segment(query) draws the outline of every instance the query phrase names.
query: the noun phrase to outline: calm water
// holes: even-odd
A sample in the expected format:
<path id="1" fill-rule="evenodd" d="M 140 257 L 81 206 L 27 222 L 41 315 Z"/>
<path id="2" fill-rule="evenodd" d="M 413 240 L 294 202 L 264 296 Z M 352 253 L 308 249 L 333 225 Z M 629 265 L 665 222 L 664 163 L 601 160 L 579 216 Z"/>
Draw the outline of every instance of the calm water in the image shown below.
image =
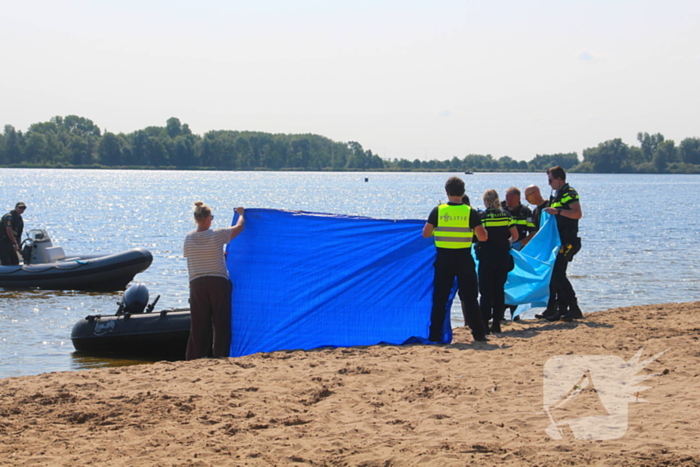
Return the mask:
<path id="1" fill-rule="evenodd" d="M 148 286 L 151 296 L 162 295 L 156 309 L 187 306 L 188 294 L 186 264 L 181 252 L 184 235 L 193 228 L 190 211 L 195 200 L 202 200 L 214 208 L 216 228 L 230 225 L 234 206 L 337 213 L 396 219 L 425 219 L 433 206 L 446 198 L 442 187 L 449 173 L 314 173 L 48 170 L 0 169 L 0 208 L 6 212 L 19 200 L 26 202 L 25 229 L 46 227 L 56 244 L 73 253 L 116 252 L 137 247 L 149 248 L 154 258 L 152 266 L 135 278 Z M 581 193 L 584 218 L 580 223 L 583 248 L 569 269 L 583 311 L 590 312 L 623 306 L 700 300 L 700 252 L 696 238 L 700 228 L 700 205 L 684 201 L 700 199 L 700 175 L 606 175 L 572 174 L 568 181 Z M 113 314 L 120 294 L 55 291 L 0 291 L 0 378 L 134 363 L 76 356 L 69 336 L 74 323 L 88 314 Z M 494 188 L 502 194 L 510 186 L 524 187 L 537 182 L 545 196 L 550 194 L 545 173 L 463 175 L 471 200 L 478 200 L 485 189 Z M 461 312 L 454 307 L 453 322 L 461 326 Z"/>

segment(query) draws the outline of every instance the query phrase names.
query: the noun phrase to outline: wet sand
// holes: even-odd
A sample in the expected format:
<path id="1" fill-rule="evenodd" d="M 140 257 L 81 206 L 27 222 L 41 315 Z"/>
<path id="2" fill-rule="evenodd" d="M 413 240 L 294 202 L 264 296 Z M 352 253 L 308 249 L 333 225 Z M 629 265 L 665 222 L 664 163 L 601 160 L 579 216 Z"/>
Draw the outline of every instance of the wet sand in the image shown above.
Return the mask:
<path id="1" fill-rule="evenodd" d="M 453 344 L 442 346 L 384 346 L 279 352 L 229 359 L 169 362 L 118 368 L 53 373 L 0 380 L 0 465 L 199 466 L 244 465 L 382 466 L 531 466 L 589 465 L 604 466 L 700 466 L 697 436 L 700 431 L 700 302 L 622 308 L 590 314 L 577 323 L 524 322 L 511 324 L 485 344 L 473 342 L 466 328 L 456 329 Z M 593 384 L 579 390 L 575 397 L 559 407 L 544 406 L 545 367 L 553 356 L 616 356 L 627 362 L 642 348 L 641 361 L 666 351 L 641 369 L 636 376 L 653 375 L 631 393 L 622 426 L 619 419 L 605 421 L 609 413 L 598 394 L 595 372 L 591 372 Z M 618 423 L 619 439 L 579 439 L 566 423 L 558 426 L 562 439 L 554 439 L 545 431 L 553 422 L 599 416 L 602 424 Z"/>

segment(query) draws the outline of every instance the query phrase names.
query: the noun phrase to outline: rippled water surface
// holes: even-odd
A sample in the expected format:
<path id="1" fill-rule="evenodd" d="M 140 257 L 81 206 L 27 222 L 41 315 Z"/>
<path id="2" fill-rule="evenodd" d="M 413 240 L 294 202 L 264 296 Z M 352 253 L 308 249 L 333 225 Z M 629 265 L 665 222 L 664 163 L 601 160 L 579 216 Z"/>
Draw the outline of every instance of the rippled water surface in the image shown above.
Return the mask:
<path id="1" fill-rule="evenodd" d="M 396 219 L 425 219 L 433 206 L 446 199 L 443 188 L 448 173 L 323 173 L 60 170 L 0 169 L 0 208 L 7 212 L 20 199 L 29 206 L 24 216 L 26 229 L 47 228 L 55 244 L 72 253 L 115 252 L 144 246 L 153 253 L 153 265 L 135 278 L 148 286 L 151 296 L 162 295 L 156 309 L 187 306 L 187 273 L 182 251 L 183 236 L 193 228 L 190 211 L 195 200 L 202 200 L 214 208 L 216 227 L 230 225 L 235 206 L 326 212 Z M 697 246 L 697 235 L 700 230 L 700 206 L 691 200 L 700 199 L 700 175 L 615 175 L 571 174 L 568 181 L 581 195 L 584 218 L 580 224 L 583 248 L 569 269 L 583 311 L 590 312 L 623 306 L 700 300 L 700 250 Z M 113 314 L 120 293 L 93 293 L 62 291 L 14 291 L 0 289 L 0 377 L 6 377 L 138 363 L 76 355 L 69 337 L 73 324 L 88 314 Z M 501 194 L 510 186 L 524 187 L 535 182 L 547 197 L 549 190 L 545 173 L 463 175 L 471 200 L 478 200 L 486 189 L 494 188 Z M 461 325 L 461 313 L 455 307 L 452 320 Z"/>

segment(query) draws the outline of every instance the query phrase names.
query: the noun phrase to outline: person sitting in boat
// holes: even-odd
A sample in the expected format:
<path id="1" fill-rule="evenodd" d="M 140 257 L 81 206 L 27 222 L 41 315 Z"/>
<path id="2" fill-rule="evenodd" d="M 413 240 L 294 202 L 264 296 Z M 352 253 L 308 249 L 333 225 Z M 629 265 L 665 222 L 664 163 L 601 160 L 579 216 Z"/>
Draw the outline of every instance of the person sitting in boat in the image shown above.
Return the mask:
<path id="1" fill-rule="evenodd" d="M 18 202 L 13 210 L 9 212 L 2 217 L 2 227 L 0 230 L 0 260 L 1 264 L 6 266 L 19 264 L 19 259 L 18 254 L 20 251 L 21 239 L 24 225 L 22 215 L 26 209 L 26 205 L 22 202 Z"/>
<path id="2" fill-rule="evenodd" d="M 244 208 L 240 207 L 234 209 L 239 216 L 235 225 L 227 228 L 210 229 L 214 217 L 210 208 L 201 201 L 196 201 L 194 212 L 194 218 L 198 229 L 187 234 L 184 243 L 184 255 L 187 259 L 190 289 L 191 329 L 186 351 L 186 360 L 209 357 L 228 357 L 230 352 L 231 328 L 231 301 L 232 287 L 224 261 L 223 247 L 243 231 L 244 225 Z"/>

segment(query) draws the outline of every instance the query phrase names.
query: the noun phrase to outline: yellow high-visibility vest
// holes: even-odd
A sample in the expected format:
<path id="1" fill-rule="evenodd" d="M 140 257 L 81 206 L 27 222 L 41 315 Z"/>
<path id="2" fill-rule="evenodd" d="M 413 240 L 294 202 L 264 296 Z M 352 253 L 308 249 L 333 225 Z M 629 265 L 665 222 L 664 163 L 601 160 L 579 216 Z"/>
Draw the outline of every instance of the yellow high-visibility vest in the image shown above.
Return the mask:
<path id="1" fill-rule="evenodd" d="M 467 205 L 457 205 L 441 204 L 438 208 L 438 224 L 435 228 L 433 234 L 436 247 L 451 249 L 462 249 L 471 247 L 473 238 L 473 230 L 469 227 L 469 223 L 471 214 L 471 207 Z"/>

